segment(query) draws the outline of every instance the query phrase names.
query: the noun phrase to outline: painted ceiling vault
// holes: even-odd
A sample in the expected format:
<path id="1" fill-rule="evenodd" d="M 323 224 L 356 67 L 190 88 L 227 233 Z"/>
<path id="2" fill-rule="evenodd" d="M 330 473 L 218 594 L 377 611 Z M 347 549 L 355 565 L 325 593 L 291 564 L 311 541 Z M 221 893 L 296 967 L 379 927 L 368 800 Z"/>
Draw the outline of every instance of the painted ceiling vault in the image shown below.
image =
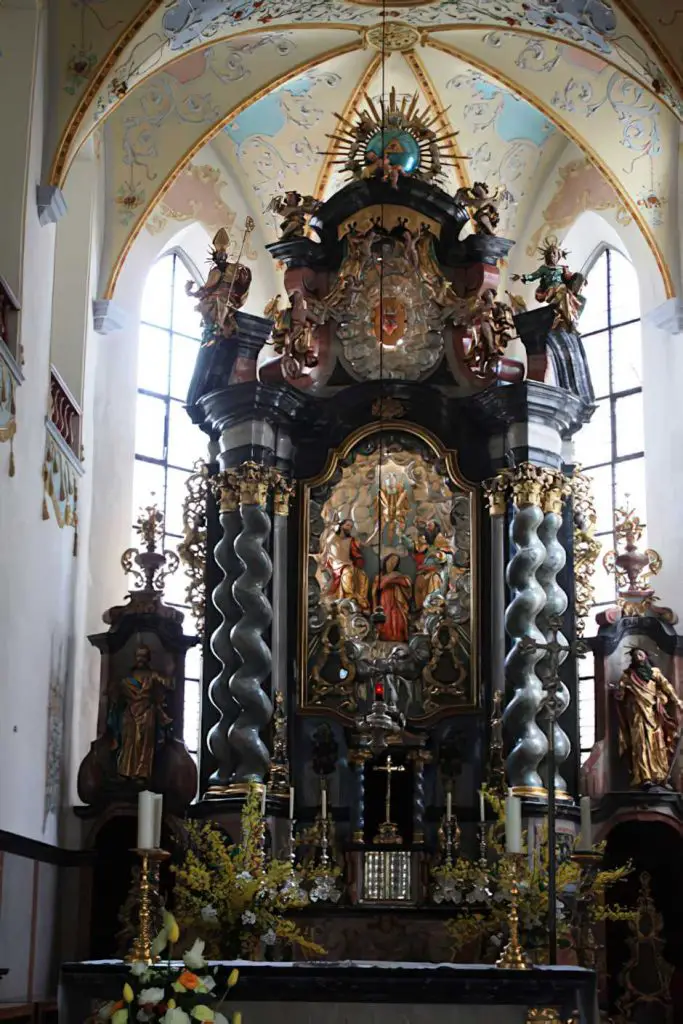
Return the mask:
<path id="1" fill-rule="evenodd" d="M 400 97 L 418 93 L 420 105 L 439 110 L 440 130 L 457 133 L 449 147 L 458 161 L 441 185 L 449 191 L 477 179 L 508 190 L 500 232 L 512 238 L 523 235 L 534 214 L 534 203 L 570 140 L 644 234 L 672 291 L 667 265 L 675 248 L 675 218 L 667 215 L 671 169 L 678 146 L 682 112 L 683 16 L 669 0 L 447 0 L 408 4 L 402 0 L 386 12 L 386 65 L 380 68 L 381 6 L 366 0 L 126 0 L 59 0 L 53 87 L 54 117 L 49 180 L 59 186 L 80 146 L 94 131 L 101 140 L 107 185 L 107 227 L 101 293 L 111 296 L 124 257 L 142 227 L 163 216 L 165 197 L 182 175 L 186 195 L 188 166 L 200 167 L 207 145 L 237 184 L 266 241 L 275 238 L 275 224 L 267 208 L 273 196 L 289 187 L 324 199 L 345 181 L 325 151 L 334 148 L 335 114 L 349 115 L 366 94 L 375 99 L 392 86 Z M 206 191 L 210 174 L 193 171 L 197 185 Z"/>

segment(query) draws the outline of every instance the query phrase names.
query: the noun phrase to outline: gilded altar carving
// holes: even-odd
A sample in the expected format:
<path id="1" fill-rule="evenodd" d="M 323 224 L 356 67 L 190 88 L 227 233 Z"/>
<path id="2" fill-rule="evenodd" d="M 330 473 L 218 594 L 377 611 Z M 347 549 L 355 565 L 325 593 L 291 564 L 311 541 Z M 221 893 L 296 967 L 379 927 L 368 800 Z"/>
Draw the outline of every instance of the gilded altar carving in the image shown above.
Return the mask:
<path id="1" fill-rule="evenodd" d="M 576 466 L 571 482 L 573 505 L 574 562 L 575 596 L 574 606 L 577 638 L 583 637 L 587 619 L 593 605 L 594 586 L 592 580 L 602 544 L 594 537 L 597 527 L 597 516 L 592 495 L 591 478 L 582 472 L 581 467 Z"/>
<path id="2" fill-rule="evenodd" d="M 332 289 L 321 301 L 320 320 L 336 320 L 336 332 L 346 365 L 356 378 L 375 379 L 381 374 L 387 378 L 416 380 L 432 370 L 442 355 L 444 346 L 443 325 L 455 312 L 465 313 L 467 305 L 443 274 L 436 258 L 434 246 L 436 237 L 428 225 L 423 223 L 418 231 L 411 231 L 399 217 L 398 227 L 388 231 L 379 218 L 363 233 L 352 223 L 344 239 L 344 255 L 337 280 Z"/>
<path id="3" fill-rule="evenodd" d="M 379 423 L 354 434 L 336 454 L 328 473 L 304 486 L 302 506 L 304 553 L 302 594 L 308 596 L 301 608 L 302 704 L 328 708 L 346 717 L 363 710 L 372 697 L 369 666 L 383 677 L 387 695 L 412 718 L 424 719 L 451 707 L 470 708 L 476 700 L 477 684 L 475 631 L 477 618 L 472 609 L 472 571 L 475 545 L 474 492 L 461 480 L 452 459 L 422 430 L 398 423 Z"/>
<path id="4" fill-rule="evenodd" d="M 496 366 L 510 343 L 518 336 L 512 309 L 508 303 L 498 300 L 495 289 L 489 287 L 473 305 L 469 327 L 472 343 L 465 355 L 464 360 L 478 377 L 491 377 Z"/>
<path id="5" fill-rule="evenodd" d="M 248 460 L 238 466 L 218 473 L 211 480 L 211 486 L 221 514 L 236 512 L 241 504 L 266 506 L 272 493 L 274 514 L 284 516 L 289 515 L 290 503 L 295 491 L 293 483 L 280 471 Z"/>
<path id="6" fill-rule="evenodd" d="M 500 219 L 498 207 L 500 201 L 504 198 L 505 190 L 497 189 L 491 194 L 488 185 L 484 182 L 475 182 L 472 186 L 468 186 L 458 189 L 455 195 L 455 201 L 462 204 L 468 209 L 474 230 L 478 234 L 495 235 Z"/>
<path id="7" fill-rule="evenodd" d="M 306 370 L 318 365 L 317 349 L 314 337 L 314 326 L 320 322 L 319 314 L 306 299 L 300 290 L 295 289 L 289 294 L 290 306 L 280 308 L 280 294 L 271 300 L 264 309 L 264 316 L 273 320 L 271 343 L 276 353 L 283 357 L 283 368 L 288 379 L 297 379 L 303 376 Z"/>
<path id="8" fill-rule="evenodd" d="M 683 718 L 683 702 L 660 670 L 654 666 L 646 651 L 636 647 L 631 649 L 629 664 L 616 685 L 612 688 L 617 707 L 619 726 L 619 753 L 628 760 L 632 785 L 640 787 L 662 786 L 669 783 L 677 737 Z"/>
<path id="9" fill-rule="evenodd" d="M 209 489 L 208 467 L 202 459 L 195 462 L 194 471 L 186 481 L 186 494 L 183 505 L 183 539 L 178 546 L 178 554 L 184 566 L 188 582 L 186 592 L 186 599 L 194 619 L 198 636 L 203 638 L 205 630 L 206 596 L 205 574 L 207 551 L 206 506 Z"/>

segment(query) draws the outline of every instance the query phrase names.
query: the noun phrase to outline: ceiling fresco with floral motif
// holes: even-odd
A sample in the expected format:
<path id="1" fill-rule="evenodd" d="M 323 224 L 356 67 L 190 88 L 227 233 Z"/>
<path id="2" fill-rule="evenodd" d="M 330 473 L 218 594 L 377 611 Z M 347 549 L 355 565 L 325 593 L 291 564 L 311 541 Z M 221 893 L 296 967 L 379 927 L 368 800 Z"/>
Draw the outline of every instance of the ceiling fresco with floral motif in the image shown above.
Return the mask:
<path id="1" fill-rule="evenodd" d="M 107 180 L 107 227 L 102 266 L 101 294 L 111 295 L 125 254 L 146 221 L 162 216 L 166 195 L 190 160 L 197 164 L 207 143 L 237 183 L 266 242 L 275 238 L 275 220 L 267 208 L 273 196 L 289 188 L 325 199 L 345 182 L 325 151 L 334 148 L 335 113 L 350 114 L 366 93 L 377 100 L 382 91 L 379 55 L 371 37 L 382 16 L 377 4 L 362 0 L 146 0 L 70 0 L 57 30 L 59 83 L 52 95 L 55 108 L 51 182 L 61 182 L 75 153 L 95 127 L 102 138 Z M 412 34 L 412 45 L 388 56 L 383 83 L 403 97 L 418 92 L 420 104 L 440 111 L 439 130 L 458 132 L 451 145 L 453 154 L 464 157 L 441 183 L 447 191 L 479 179 L 505 190 L 500 232 L 514 238 L 526 234 L 540 192 L 569 139 L 641 229 L 656 257 L 669 291 L 673 288 L 668 268 L 676 243 L 674 218 L 666 215 L 674 198 L 666 193 L 679 141 L 681 103 L 671 47 L 665 55 L 637 0 L 436 0 L 388 11 L 388 30 Z M 191 185 L 207 200 L 208 180 L 183 179 L 185 207 Z M 665 20 L 661 3 L 654 2 L 660 22 Z M 629 20 L 628 7 L 638 7 L 638 16 Z"/>
<path id="2" fill-rule="evenodd" d="M 245 32 L 279 30 L 285 27 L 308 28 L 355 27 L 359 33 L 379 19 L 379 4 L 358 0 L 110 0 L 57 0 L 58 16 L 51 20 L 54 54 L 52 84 L 51 180 L 59 185 L 74 153 L 96 124 L 141 81 L 181 55 Z M 444 28 L 454 32 L 471 26 L 505 28 L 539 38 L 550 35 L 580 49 L 596 54 L 647 88 L 680 113 L 683 94 L 683 11 L 670 0 L 457 0 L 438 0 L 403 6 L 389 16 L 409 22 L 425 33 Z"/>

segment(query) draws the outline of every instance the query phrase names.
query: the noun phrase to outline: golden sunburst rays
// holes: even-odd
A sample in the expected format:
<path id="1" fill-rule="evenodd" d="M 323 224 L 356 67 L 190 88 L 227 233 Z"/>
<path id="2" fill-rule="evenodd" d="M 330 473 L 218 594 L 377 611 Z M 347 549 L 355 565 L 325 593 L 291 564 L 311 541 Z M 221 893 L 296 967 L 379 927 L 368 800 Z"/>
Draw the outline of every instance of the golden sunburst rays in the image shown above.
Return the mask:
<path id="1" fill-rule="evenodd" d="M 339 166 L 353 178 L 366 177 L 368 168 L 388 159 L 391 164 L 399 166 L 403 174 L 433 182 L 445 176 L 450 168 L 458 162 L 470 158 L 454 154 L 451 143 L 458 135 L 458 131 L 444 130 L 443 124 L 448 108 L 438 109 L 428 103 L 421 108 L 419 91 L 397 98 L 396 88 L 392 88 L 388 96 L 375 101 L 367 92 L 363 94 L 364 106 L 359 106 L 351 116 L 334 113 L 339 125 L 337 131 L 326 136 L 335 144 L 335 148 L 320 155 L 332 157 L 331 164 Z"/>

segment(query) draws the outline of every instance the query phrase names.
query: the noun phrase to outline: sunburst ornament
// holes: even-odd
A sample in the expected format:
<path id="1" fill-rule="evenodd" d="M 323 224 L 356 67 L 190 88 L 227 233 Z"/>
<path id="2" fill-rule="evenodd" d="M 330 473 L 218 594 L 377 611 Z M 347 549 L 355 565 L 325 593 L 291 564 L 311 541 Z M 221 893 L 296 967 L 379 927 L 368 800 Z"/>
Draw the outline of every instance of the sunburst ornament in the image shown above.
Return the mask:
<path id="1" fill-rule="evenodd" d="M 449 167 L 465 157 L 455 157 L 449 144 L 458 134 L 455 130 L 439 133 L 438 124 L 443 121 L 446 111 L 433 109 L 430 105 L 419 109 L 419 93 L 397 100 L 396 90 L 392 87 L 388 99 L 382 97 L 376 102 L 366 93 L 365 106 L 358 108 L 350 119 L 335 113 L 340 126 L 337 132 L 328 136 L 335 144 L 335 149 L 322 155 L 335 157 L 332 162 L 357 180 L 381 177 L 396 188 L 400 177 L 411 176 L 427 181 L 435 181 L 445 176 Z"/>

